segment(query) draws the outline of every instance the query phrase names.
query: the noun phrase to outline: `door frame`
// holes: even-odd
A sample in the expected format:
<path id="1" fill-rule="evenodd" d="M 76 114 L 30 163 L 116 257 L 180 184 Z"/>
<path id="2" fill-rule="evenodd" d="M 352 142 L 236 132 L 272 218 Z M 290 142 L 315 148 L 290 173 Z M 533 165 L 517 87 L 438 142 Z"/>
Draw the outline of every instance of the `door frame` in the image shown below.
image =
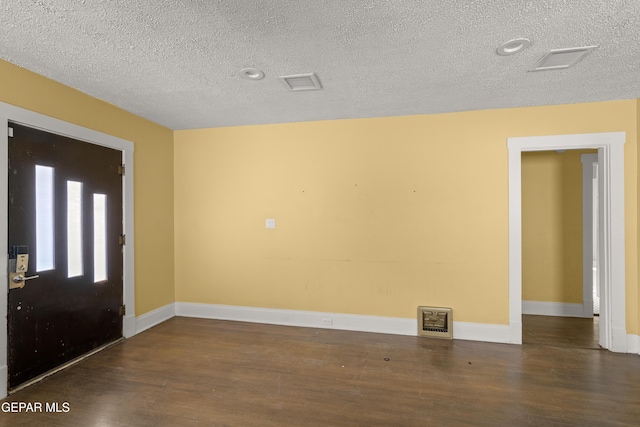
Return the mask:
<path id="1" fill-rule="evenodd" d="M 582 240 L 583 254 L 582 258 L 583 268 L 583 318 L 594 318 L 593 279 L 593 259 L 594 254 L 593 239 L 593 235 L 594 217 L 593 213 L 594 205 L 593 194 L 594 164 L 597 165 L 598 161 L 598 154 L 581 154 L 582 174 Z"/>
<path id="2" fill-rule="evenodd" d="M 601 345 L 611 351 L 624 353 L 627 349 L 625 297 L 625 236 L 624 213 L 624 145 L 626 138 L 626 132 L 609 132 L 603 133 L 559 135 L 507 138 L 509 185 L 508 183 L 509 205 L 509 343 L 522 344 L 522 234 L 521 153 L 529 151 L 551 151 L 567 149 L 598 149 L 599 169 L 600 205 L 602 214 L 600 220 L 600 259 L 601 313 L 600 317 Z"/>
<path id="3" fill-rule="evenodd" d="M 123 319 L 123 337 L 128 338 L 135 335 L 134 262 L 134 163 L 134 146 L 133 142 L 70 123 L 12 105 L 0 102 L 0 245 L 7 250 L 8 242 L 8 122 L 10 121 L 69 137 L 89 143 L 116 149 L 123 153 L 123 163 L 127 166 L 123 182 L 123 229 L 127 237 L 123 252 L 124 275 L 123 280 L 123 300 L 128 309 Z M 7 311 L 8 297 L 8 257 L 5 251 L 5 256 L 0 256 L 0 316 L 0 399 L 8 395 L 7 385 L 8 371 L 7 359 L 8 347 Z"/>

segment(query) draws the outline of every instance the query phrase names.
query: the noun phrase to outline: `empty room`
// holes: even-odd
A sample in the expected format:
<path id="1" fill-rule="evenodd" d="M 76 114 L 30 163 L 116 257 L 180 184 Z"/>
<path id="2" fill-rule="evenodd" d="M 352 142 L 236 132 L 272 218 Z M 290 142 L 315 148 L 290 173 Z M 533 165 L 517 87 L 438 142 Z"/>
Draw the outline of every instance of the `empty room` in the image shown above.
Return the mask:
<path id="1" fill-rule="evenodd" d="M 0 182 L 1 240 L 6 246 L 0 303 L 0 420 L 0 425 L 105 426 L 356 426 L 637 425 L 640 415 L 639 154 L 640 124 L 640 3 L 628 1 L 307 1 L 236 1 L 84 2 L 68 0 L 16 1 L 3 6 L 0 51 Z"/>

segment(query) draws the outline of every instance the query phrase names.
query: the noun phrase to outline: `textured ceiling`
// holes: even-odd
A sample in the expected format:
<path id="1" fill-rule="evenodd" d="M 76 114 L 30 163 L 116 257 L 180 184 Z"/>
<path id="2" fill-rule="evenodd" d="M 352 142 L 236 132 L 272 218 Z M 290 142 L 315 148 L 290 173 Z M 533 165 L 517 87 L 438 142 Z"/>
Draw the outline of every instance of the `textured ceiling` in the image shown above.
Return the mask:
<path id="1" fill-rule="evenodd" d="M 3 0 L 0 7 L 0 57 L 173 129 L 433 113 L 495 108 L 640 98 L 640 1 L 632 0 L 288 0 Z M 571 69 L 555 71 L 527 72 L 548 50 L 596 44 L 600 46 Z M 323 91 L 288 92 L 277 76 L 315 71 L 323 85 Z M 534 45 L 516 56 L 496 56 L 496 46 L 515 37 L 529 37 Z M 238 72 L 244 67 L 255 67 L 266 73 L 263 81 L 240 79 Z"/>

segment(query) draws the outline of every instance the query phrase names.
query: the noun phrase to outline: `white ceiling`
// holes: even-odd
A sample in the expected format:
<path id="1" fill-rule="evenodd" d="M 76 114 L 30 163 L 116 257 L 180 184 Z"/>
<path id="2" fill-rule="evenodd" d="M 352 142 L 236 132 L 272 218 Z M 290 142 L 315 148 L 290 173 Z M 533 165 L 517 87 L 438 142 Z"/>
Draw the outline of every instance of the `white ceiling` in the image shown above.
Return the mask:
<path id="1" fill-rule="evenodd" d="M 496 108 L 640 98 L 640 0 L 218 0 L 5 0 L 0 7 L 0 57 L 170 128 L 176 129 L 449 112 Z M 571 70 L 527 72 L 550 49 L 595 45 L 600 45 Z M 277 76 L 316 72 L 324 89 L 318 91 L 288 92 Z M 500 44 L 515 37 L 531 37 L 534 45 L 516 56 L 502 57 L 494 52 Z M 263 81 L 240 79 L 240 69 L 253 66 L 266 73 Z"/>

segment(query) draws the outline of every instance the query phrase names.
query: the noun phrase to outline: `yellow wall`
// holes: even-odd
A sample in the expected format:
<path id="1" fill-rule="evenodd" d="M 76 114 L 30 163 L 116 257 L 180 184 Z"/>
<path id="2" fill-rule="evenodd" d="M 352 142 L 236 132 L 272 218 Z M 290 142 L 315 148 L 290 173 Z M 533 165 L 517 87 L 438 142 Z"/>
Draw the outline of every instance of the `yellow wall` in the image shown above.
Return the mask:
<path id="1" fill-rule="evenodd" d="M 581 154 L 598 151 L 570 150 L 562 153 L 552 152 L 530 152 L 522 154 L 522 300 L 583 304 L 582 241 L 582 171 Z"/>
<path id="2" fill-rule="evenodd" d="M 173 131 L 143 119 L 116 107 L 34 73 L 0 60 L 0 101 L 53 117 L 134 142 L 135 196 L 135 278 L 136 316 L 174 301 L 173 240 Z"/>
<path id="3" fill-rule="evenodd" d="M 175 131 L 175 153 L 176 301 L 415 318 L 416 305 L 430 304 L 453 307 L 455 320 L 482 323 L 508 324 L 508 166 L 507 137 L 612 131 L 627 131 L 628 140 L 625 148 L 626 228 L 635 232 L 627 235 L 627 287 L 637 295 L 637 164 L 636 101 L 612 102 L 429 115 Z M 265 218 L 276 218 L 277 229 L 265 230 Z M 637 297 L 627 307 L 637 313 Z M 627 330 L 635 334 L 637 322 Z"/>
<path id="4" fill-rule="evenodd" d="M 135 142 L 136 316 L 175 301 L 297 309 L 414 318 L 417 304 L 453 306 L 457 321 L 508 324 L 507 189 L 507 138 L 516 136 L 613 131 L 627 131 L 625 151 L 627 333 L 640 332 L 638 273 L 638 134 L 640 100 L 415 116 L 208 129 L 174 132 L 70 88 L 0 60 L 1 101 Z M 264 229 L 265 218 L 277 218 L 276 230 Z"/>

